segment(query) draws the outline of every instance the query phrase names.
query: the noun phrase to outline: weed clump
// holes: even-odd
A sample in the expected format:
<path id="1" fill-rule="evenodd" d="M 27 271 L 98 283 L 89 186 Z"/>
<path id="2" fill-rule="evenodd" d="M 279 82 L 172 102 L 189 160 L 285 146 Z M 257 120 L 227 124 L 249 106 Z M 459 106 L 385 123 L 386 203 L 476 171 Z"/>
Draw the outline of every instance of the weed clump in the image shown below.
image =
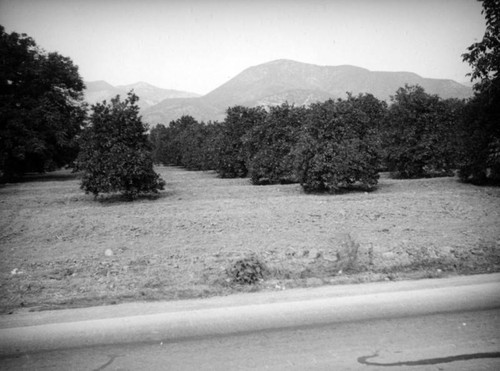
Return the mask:
<path id="1" fill-rule="evenodd" d="M 264 278 L 264 275 L 267 270 L 267 268 L 264 263 L 259 260 L 256 256 L 249 256 L 241 259 L 235 262 L 231 267 L 227 269 L 227 275 L 229 276 L 229 280 L 234 283 L 241 284 L 251 285 L 256 283 Z"/>

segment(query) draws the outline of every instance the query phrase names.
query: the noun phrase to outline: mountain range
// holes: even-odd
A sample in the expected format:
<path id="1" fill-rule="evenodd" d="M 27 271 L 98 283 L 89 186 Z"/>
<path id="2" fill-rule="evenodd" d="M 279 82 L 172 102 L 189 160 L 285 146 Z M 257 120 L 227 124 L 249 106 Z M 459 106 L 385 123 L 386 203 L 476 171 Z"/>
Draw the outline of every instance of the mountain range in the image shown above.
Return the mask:
<path id="1" fill-rule="evenodd" d="M 166 124 L 187 114 L 200 121 L 224 120 L 226 108 L 236 105 L 253 106 L 267 106 L 278 105 L 286 101 L 301 106 L 328 99 L 345 98 L 346 92 L 357 93 L 370 93 L 380 99 L 388 101 L 397 89 L 407 84 L 412 85 L 418 84 L 424 88 L 427 93 L 436 94 L 443 98 L 467 98 L 473 95 L 472 88 L 458 83 L 452 80 L 424 78 L 412 72 L 390 72 L 372 71 L 351 65 L 331 66 L 322 66 L 281 59 L 248 68 L 227 82 L 205 95 L 156 88 L 145 83 L 114 87 L 104 82 L 86 83 L 89 97 L 100 100 L 115 89 L 122 91 L 133 88 L 142 101 L 142 113 L 144 121 L 152 124 L 161 123 Z"/>

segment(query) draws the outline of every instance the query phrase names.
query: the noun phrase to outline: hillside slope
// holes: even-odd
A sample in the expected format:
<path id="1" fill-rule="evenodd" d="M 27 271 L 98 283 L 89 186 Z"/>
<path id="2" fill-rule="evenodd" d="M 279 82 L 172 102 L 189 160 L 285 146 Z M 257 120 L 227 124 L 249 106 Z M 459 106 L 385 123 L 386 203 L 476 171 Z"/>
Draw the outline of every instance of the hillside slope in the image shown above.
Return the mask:
<path id="1" fill-rule="evenodd" d="M 406 84 L 414 85 L 419 83 L 429 94 L 436 94 L 443 98 L 466 98 L 472 96 L 472 89 L 451 80 L 424 78 L 414 73 L 408 72 L 390 72 L 370 71 L 360 67 L 344 65 L 340 66 L 322 66 L 297 62 L 289 60 L 278 60 L 251 67 L 243 71 L 232 79 L 204 96 L 195 98 L 173 99 L 167 99 L 154 106 L 147 108 L 144 112 L 145 121 L 167 123 L 178 118 L 184 114 L 189 114 L 199 120 L 223 120 L 227 108 L 236 105 L 256 106 L 261 105 L 267 106 L 280 104 L 286 101 L 299 105 L 307 105 L 314 102 L 328 99 L 345 97 L 347 91 L 354 94 L 369 93 L 380 99 L 389 101 L 391 95 L 395 94 L 396 90 Z"/>

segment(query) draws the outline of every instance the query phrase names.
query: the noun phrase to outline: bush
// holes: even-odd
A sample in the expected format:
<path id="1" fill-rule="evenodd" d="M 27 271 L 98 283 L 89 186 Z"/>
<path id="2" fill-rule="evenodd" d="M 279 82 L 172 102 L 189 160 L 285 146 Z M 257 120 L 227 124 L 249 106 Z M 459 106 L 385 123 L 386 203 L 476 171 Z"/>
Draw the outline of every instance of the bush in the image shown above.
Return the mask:
<path id="1" fill-rule="evenodd" d="M 358 182 L 366 189 L 371 189 L 378 183 L 378 169 L 380 165 L 380 145 L 377 134 L 377 129 L 385 114 L 386 104 L 368 94 L 355 97 L 349 94 L 347 100 L 328 101 L 311 105 L 306 119 L 305 128 L 297 147 L 296 167 L 300 182 L 306 192 L 337 192 Z"/>
<path id="2" fill-rule="evenodd" d="M 101 193 L 120 192 L 128 199 L 136 198 L 141 193 L 154 193 L 163 188 L 165 183 L 153 169 L 153 160 L 151 154 L 151 150 L 146 133 L 146 128 L 138 115 L 139 109 L 136 103 L 139 97 L 130 92 L 127 97 L 122 103 L 119 96 L 111 100 L 111 104 L 101 103 L 92 106 L 91 123 L 84 130 L 81 140 L 81 149 L 76 162 L 76 170 L 83 172 L 81 187 L 86 193 L 91 193 L 96 197 Z"/>
<path id="3" fill-rule="evenodd" d="M 249 285 L 254 284 L 264 278 L 264 274 L 267 270 L 266 266 L 255 256 L 251 256 L 239 260 L 234 263 L 227 271 L 228 276 L 233 283 L 242 284 L 247 284 Z"/>

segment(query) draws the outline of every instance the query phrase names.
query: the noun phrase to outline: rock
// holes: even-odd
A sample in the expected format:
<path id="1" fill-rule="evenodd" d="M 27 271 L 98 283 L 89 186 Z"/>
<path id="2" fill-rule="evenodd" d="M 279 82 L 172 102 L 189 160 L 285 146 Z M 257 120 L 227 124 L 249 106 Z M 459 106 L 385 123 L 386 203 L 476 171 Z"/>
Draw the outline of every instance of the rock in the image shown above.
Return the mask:
<path id="1" fill-rule="evenodd" d="M 338 255 L 334 255 L 334 256 L 323 257 L 325 260 L 330 262 L 334 263 L 339 261 L 339 257 Z"/>
<path id="2" fill-rule="evenodd" d="M 314 248 L 309 251 L 309 257 L 312 259 L 317 259 L 317 258 L 321 257 L 321 253 L 318 249 Z"/>
<path id="3" fill-rule="evenodd" d="M 306 281 L 307 286 L 318 286 L 323 284 L 323 280 L 319 278 L 313 277 L 309 278 Z"/>
<path id="4" fill-rule="evenodd" d="M 113 256 L 114 254 L 112 250 L 110 249 L 106 249 L 105 252 L 105 256 Z"/>
<path id="5" fill-rule="evenodd" d="M 383 258 L 388 260 L 392 260 L 392 259 L 396 258 L 396 254 L 393 252 L 384 252 L 382 255 Z"/>

